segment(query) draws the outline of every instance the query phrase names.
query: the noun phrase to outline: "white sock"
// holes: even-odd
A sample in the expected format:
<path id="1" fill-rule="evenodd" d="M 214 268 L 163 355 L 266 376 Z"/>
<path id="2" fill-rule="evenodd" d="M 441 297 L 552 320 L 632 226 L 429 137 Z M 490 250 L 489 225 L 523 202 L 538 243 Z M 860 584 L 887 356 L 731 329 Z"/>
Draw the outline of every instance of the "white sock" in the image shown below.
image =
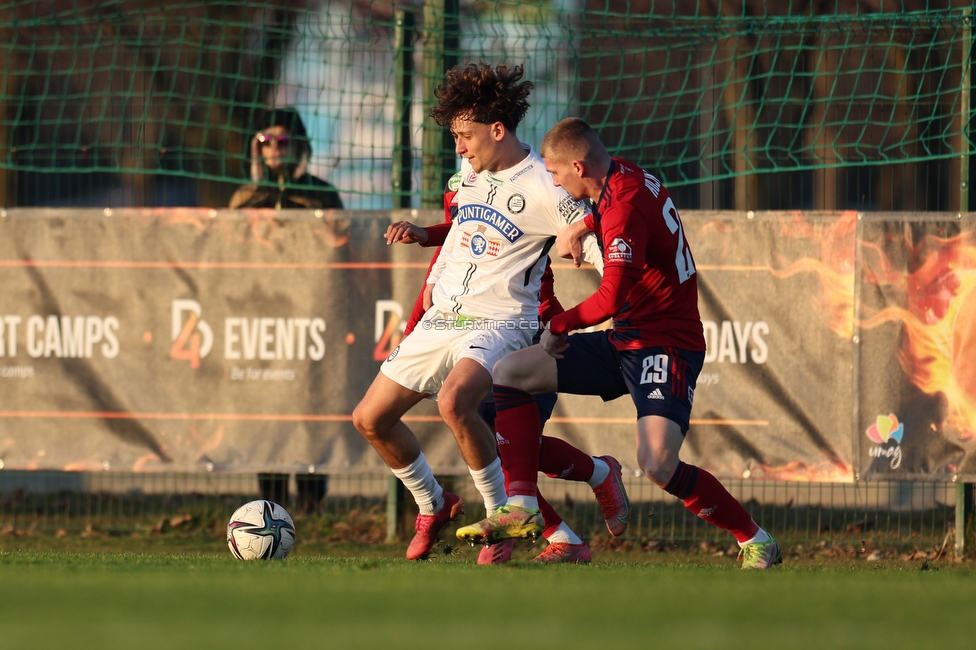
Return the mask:
<path id="1" fill-rule="evenodd" d="M 582 539 L 577 536 L 567 525 L 565 522 L 562 522 L 553 534 L 546 539 L 550 544 L 555 543 L 580 544 L 582 543 Z"/>
<path id="2" fill-rule="evenodd" d="M 587 482 L 591 488 L 595 488 L 601 484 L 606 479 L 610 472 L 610 465 L 600 458 L 594 457 L 594 470 L 592 476 Z"/>
<path id="3" fill-rule="evenodd" d="M 432 515 L 439 511 L 443 504 L 443 489 L 435 479 L 423 453 L 421 453 L 415 461 L 408 466 L 400 469 L 390 469 L 412 494 L 419 508 L 421 514 Z"/>
<path id="4" fill-rule="evenodd" d="M 508 498 L 507 505 L 515 506 L 530 510 L 539 510 L 538 498 L 534 496 L 514 495 Z"/>
<path id="5" fill-rule="evenodd" d="M 739 543 L 739 547 L 743 547 L 749 544 L 756 543 L 762 543 L 770 541 L 772 538 L 764 529 L 760 528 L 759 529 L 756 535 L 748 541 Z"/>
<path id="6" fill-rule="evenodd" d="M 505 503 L 506 499 L 505 482 L 500 459 L 496 458 L 491 464 L 480 470 L 475 470 L 469 467 L 469 471 L 473 479 L 474 485 L 483 498 L 487 512 L 489 516 Z"/>

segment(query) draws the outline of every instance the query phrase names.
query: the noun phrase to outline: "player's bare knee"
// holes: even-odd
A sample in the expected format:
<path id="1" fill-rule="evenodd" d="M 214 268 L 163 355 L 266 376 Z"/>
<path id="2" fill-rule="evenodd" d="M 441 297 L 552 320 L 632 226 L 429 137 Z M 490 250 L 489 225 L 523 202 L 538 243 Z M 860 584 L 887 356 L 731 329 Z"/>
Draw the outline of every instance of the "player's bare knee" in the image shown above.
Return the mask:
<path id="1" fill-rule="evenodd" d="M 669 472 L 659 467 L 643 467 L 642 469 L 646 477 L 654 483 L 663 489 L 669 482 L 673 472 Z"/>
<path id="2" fill-rule="evenodd" d="M 510 355 L 499 360 L 493 367 L 492 376 L 493 383 L 500 385 L 524 390 L 527 383 L 528 374 L 519 361 L 518 355 Z"/>
<path id="3" fill-rule="evenodd" d="M 371 415 L 368 408 L 367 410 L 361 403 L 354 408 L 352 415 L 352 421 L 356 429 L 366 438 L 375 438 L 379 427 L 376 418 Z"/>
<path id="4" fill-rule="evenodd" d="M 676 469 L 677 465 L 659 457 L 649 454 L 642 454 L 638 453 L 638 462 L 642 471 L 647 478 L 658 486 L 663 488 L 668 484 Z"/>
<path id="5" fill-rule="evenodd" d="M 444 423 L 453 430 L 455 430 L 460 419 L 460 415 L 456 407 L 456 403 L 452 402 L 447 403 L 442 396 L 438 396 L 438 410 Z"/>
<path id="6" fill-rule="evenodd" d="M 438 407 L 440 415 L 445 422 L 449 426 L 454 430 L 456 424 L 460 423 L 473 412 L 476 414 L 476 407 L 472 408 L 465 396 L 456 391 L 447 390 L 441 392 L 438 396 Z"/>

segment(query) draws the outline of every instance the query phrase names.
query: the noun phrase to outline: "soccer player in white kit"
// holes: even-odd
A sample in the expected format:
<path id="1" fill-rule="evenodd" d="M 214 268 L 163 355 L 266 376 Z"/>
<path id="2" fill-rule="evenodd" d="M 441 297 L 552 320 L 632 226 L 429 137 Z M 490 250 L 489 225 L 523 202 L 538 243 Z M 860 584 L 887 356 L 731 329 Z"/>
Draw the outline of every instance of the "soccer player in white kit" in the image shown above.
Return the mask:
<path id="1" fill-rule="evenodd" d="M 415 535 L 406 552 L 407 559 L 426 558 L 444 527 L 464 511 L 460 497 L 446 492 L 437 483 L 416 438 L 400 418 L 423 398 L 436 394 L 440 414 L 454 434 L 461 454 L 490 514 L 507 501 L 495 435 L 479 415 L 478 406 L 492 389 L 491 369 L 503 356 L 530 345 L 538 325 L 539 288 L 550 248 L 559 229 L 586 216 L 588 209 L 553 184 L 541 158 L 518 139 L 514 131 L 528 109 L 527 97 L 533 84 L 522 80 L 523 68 L 470 63 L 448 71 L 446 83 L 436 90 L 439 103 L 430 114 L 441 126 L 449 126 L 462 160 L 457 215 L 436 263 L 427 279 L 431 305 L 414 331 L 391 354 L 353 414 L 353 423 L 415 498 L 419 508 Z M 591 239 L 587 259 L 601 259 L 595 240 Z"/>

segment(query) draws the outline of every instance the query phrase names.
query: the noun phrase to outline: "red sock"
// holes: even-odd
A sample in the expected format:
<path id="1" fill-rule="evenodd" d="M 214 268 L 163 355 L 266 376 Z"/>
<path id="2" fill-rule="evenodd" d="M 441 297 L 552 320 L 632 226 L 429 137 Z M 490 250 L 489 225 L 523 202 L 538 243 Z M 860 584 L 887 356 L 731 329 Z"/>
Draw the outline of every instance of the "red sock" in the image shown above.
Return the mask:
<path id="1" fill-rule="evenodd" d="M 509 479 L 508 496 L 529 496 L 536 497 L 537 493 L 540 448 L 542 432 L 537 404 L 529 393 L 515 388 L 495 384 L 493 388 L 496 413 L 495 422 L 496 431 L 500 437 L 498 448 L 503 467 Z"/>
<path id="2" fill-rule="evenodd" d="M 594 464 L 592 457 L 564 440 L 547 436 L 542 436 L 539 460 L 539 469 L 549 477 L 573 481 L 588 481 L 593 474 Z"/>
<path id="3" fill-rule="evenodd" d="M 738 542 L 746 542 L 757 534 L 759 528 L 750 515 L 713 475 L 702 469 L 679 461 L 679 465 L 670 481 L 664 490 L 683 500 L 685 507 L 695 515 L 716 526 L 732 533 Z"/>
<path id="4" fill-rule="evenodd" d="M 540 492 L 537 491 L 537 497 L 539 505 L 539 509 L 544 521 L 544 527 L 543 536 L 547 537 L 554 533 L 563 521 L 563 520 Z"/>

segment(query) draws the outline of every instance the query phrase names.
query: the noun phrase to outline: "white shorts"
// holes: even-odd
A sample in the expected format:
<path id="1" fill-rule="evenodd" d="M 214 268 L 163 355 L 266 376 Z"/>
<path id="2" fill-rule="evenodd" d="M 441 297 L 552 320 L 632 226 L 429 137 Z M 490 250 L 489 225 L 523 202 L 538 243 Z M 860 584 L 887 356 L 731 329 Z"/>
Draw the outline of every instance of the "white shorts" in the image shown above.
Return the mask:
<path id="1" fill-rule="evenodd" d="M 406 337 L 381 366 L 380 371 L 389 378 L 407 389 L 430 395 L 436 394 L 458 361 L 465 358 L 474 360 L 491 373 L 495 363 L 508 354 L 531 345 L 535 330 L 532 321 L 469 320 L 462 324 L 457 323 L 458 315 L 431 307 L 413 331 Z"/>

